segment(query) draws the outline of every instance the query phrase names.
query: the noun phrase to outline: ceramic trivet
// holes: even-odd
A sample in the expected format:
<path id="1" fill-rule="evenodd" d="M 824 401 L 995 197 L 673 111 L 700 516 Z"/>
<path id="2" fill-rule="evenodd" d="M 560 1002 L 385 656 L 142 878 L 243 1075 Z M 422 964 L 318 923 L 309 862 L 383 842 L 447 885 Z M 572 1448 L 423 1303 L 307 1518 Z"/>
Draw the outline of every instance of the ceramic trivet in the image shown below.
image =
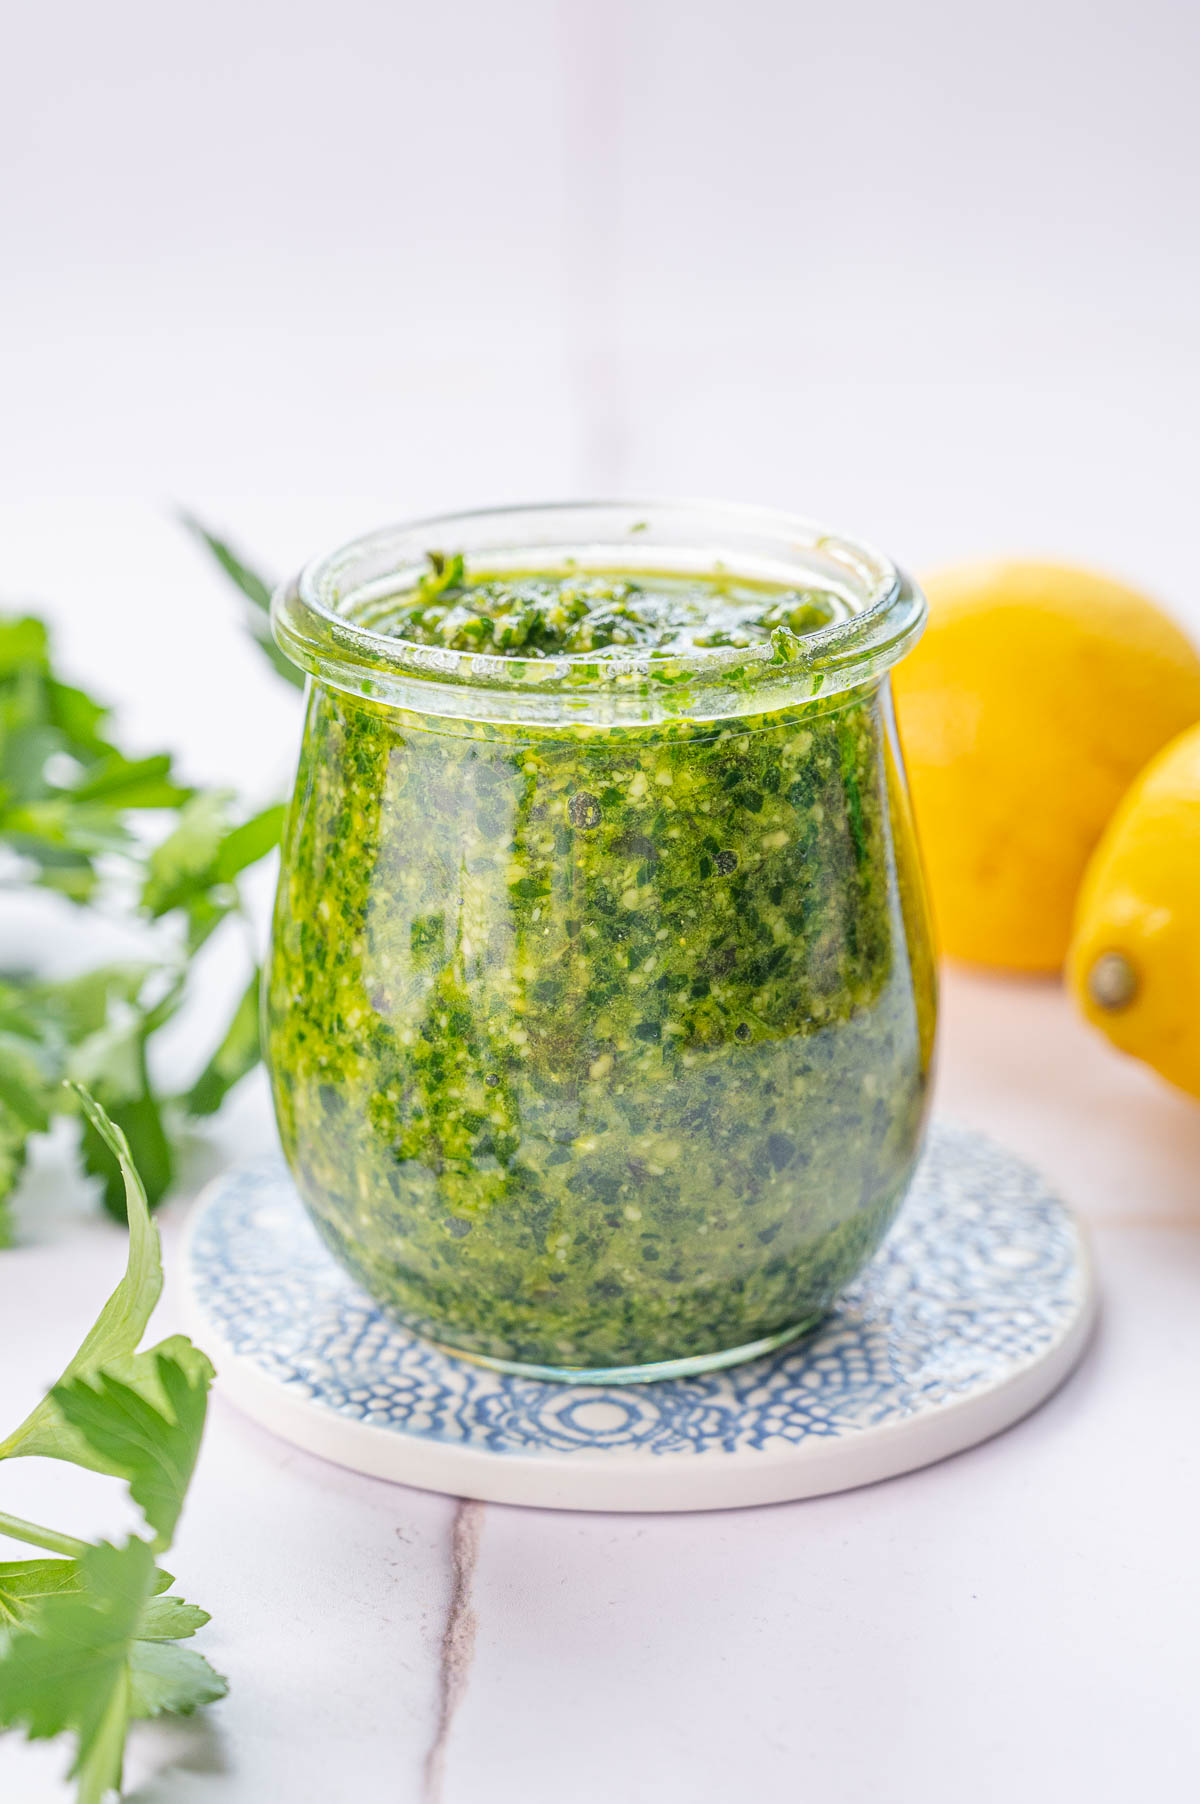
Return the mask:
<path id="1" fill-rule="evenodd" d="M 634 1511 L 696 1510 L 770 1503 L 855 1487 L 917 1468 L 990 1437 L 1033 1409 L 1063 1381 L 1084 1349 L 1095 1306 L 1090 1262 L 1079 1223 L 1036 1171 L 978 1133 L 936 1124 L 909 1197 L 882 1249 L 816 1332 L 767 1358 L 700 1376 L 621 1386 L 572 1385 L 504 1375 L 438 1351 L 387 1320 L 332 1259 L 314 1230 L 278 1157 L 236 1167 L 210 1185 L 193 1212 L 186 1254 L 190 1309 L 195 1336 L 214 1357 L 224 1393 L 258 1422 L 306 1450 L 364 1473 L 457 1495 L 556 1508 Z"/>

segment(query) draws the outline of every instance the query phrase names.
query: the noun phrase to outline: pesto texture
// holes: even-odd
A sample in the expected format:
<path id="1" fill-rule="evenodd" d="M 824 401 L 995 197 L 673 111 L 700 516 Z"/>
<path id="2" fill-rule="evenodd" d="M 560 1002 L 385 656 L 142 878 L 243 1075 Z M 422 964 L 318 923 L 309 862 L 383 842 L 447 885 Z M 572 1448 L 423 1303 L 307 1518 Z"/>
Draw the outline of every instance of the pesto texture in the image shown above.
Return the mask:
<path id="1" fill-rule="evenodd" d="M 513 727 L 410 714 L 314 683 L 285 844 L 267 992 L 268 1054 L 284 1146 L 310 1211 L 329 1244 L 383 1306 L 415 1330 L 468 1353 L 550 1367 L 605 1368 L 715 1355 L 814 1322 L 881 1240 L 911 1175 L 923 1123 L 934 1014 L 932 967 L 913 838 L 878 690 L 866 688 L 770 714 L 693 725 Z M 624 593 L 625 578 L 602 578 L 576 617 L 578 578 L 566 575 L 512 580 L 471 597 L 471 618 L 499 621 L 520 606 L 542 611 L 523 642 L 553 632 L 557 656 L 600 615 L 631 607 L 656 648 L 708 630 L 770 635 L 779 612 L 824 607 L 819 597 L 714 593 L 692 619 L 696 583 Z M 415 604 L 450 610 L 403 626 L 447 644 L 467 628 L 452 559 L 450 582 Z M 735 629 L 722 610 L 745 610 Z"/>
<path id="2" fill-rule="evenodd" d="M 415 590 L 401 596 L 374 621 L 376 628 L 415 643 L 529 658 L 579 658 L 602 652 L 608 657 L 662 655 L 768 643 L 779 628 L 798 637 L 837 618 L 844 609 L 838 598 L 824 591 L 785 589 L 735 578 L 647 576 L 635 571 L 614 572 L 585 570 L 551 573 L 467 574 L 462 557 L 433 555 L 430 570 Z"/>

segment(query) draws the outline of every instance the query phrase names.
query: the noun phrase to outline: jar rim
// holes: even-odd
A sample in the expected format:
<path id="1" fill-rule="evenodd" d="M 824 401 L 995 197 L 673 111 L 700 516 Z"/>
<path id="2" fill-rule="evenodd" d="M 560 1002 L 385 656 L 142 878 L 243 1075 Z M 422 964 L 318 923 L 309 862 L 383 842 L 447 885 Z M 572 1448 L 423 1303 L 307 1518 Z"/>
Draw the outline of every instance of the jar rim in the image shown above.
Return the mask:
<path id="1" fill-rule="evenodd" d="M 675 719 L 704 721 L 769 712 L 876 680 L 909 649 L 924 625 L 925 603 L 919 589 L 892 560 L 863 542 L 786 512 L 760 506 L 685 500 L 591 500 L 519 504 L 438 514 L 374 530 L 311 562 L 272 597 L 272 628 L 282 652 L 322 684 L 420 714 L 497 723 L 629 725 Z M 494 571 L 509 560 L 513 567 L 638 572 L 731 576 L 830 590 L 847 604 L 845 615 L 788 642 L 782 662 L 775 642 L 664 653 L 532 658 L 419 644 L 373 628 L 355 613 L 419 580 L 431 552 L 460 553 Z"/>

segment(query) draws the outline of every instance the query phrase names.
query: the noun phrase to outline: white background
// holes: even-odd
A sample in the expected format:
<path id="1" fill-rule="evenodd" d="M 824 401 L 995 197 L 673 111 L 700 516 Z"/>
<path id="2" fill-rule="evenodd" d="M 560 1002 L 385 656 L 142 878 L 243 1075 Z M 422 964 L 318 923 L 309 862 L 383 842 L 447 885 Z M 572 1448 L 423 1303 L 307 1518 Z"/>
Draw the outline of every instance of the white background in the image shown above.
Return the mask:
<path id="1" fill-rule="evenodd" d="M 275 574 L 369 524 L 444 507 L 587 493 L 694 493 L 782 504 L 863 534 L 914 567 L 993 550 L 1074 556 L 1140 582 L 1200 632 L 1197 560 L 1200 11 L 1187 0 L 838 3 L 523 0 L 438 6 L 224 0 L 198 6 L 68 1 L 9 14 L 0 120 L 0 594 L 50 613 L 67 666 L 115 699 L 137 744 L 177 746 L 194 778 L 232 781 L 256 801 L 278 791 L 296 754 L 295 702 L 245 644 L 234 599 L 171 520 L 182 502 L 228 529 Z M 793 1508 L 664 1522 L 484 1512 L 471 1596 L 479 1638 L 438 1781 L 421 1775 L 437 1727 L 439 1650 L 451 1600 L 451 1503 L 355 1479 L 288 1451 L 218 1405 L 175 1566 L 215 1617 L 208 1644 L 235 1690 L 202 1725 L 142 1736 L 131 1769 L 155 1804 L 441 1798 L 443 1804 L 706 1804 L 740 1796 L 841 1804 L 1190 1797 L 1199 1747 L 1195 1723 L 1200 1112 L 1083 1032 L 1054 988 L 955 974 L 947 985 L 942 1102 L 1039 1158 L 1095 1222 L 1109 1314 L 1090 1364 L 1036 1419 L 981 1451 L 873 1490 Z M 34 1173 L 22 1211 L 28 1245 L 0 1258 L 0 1401 L 14 1414 L 59 1360 L 121 1258 L 53 1152 Z M 32 1466 L 4 1472 L 6 1502 L 73 1527 L 113 1526 L 91 1486 Z M 16 1804 L 55 1798 L 63 1751 L 2 1744 L 0 1791 Z M 195 1170 L 268 1142 L 262 1086 L 251 1082 Z M 0 925 L 4 960 L 32 930 L 61 960 L 91 955 L 67 915 Z"/>

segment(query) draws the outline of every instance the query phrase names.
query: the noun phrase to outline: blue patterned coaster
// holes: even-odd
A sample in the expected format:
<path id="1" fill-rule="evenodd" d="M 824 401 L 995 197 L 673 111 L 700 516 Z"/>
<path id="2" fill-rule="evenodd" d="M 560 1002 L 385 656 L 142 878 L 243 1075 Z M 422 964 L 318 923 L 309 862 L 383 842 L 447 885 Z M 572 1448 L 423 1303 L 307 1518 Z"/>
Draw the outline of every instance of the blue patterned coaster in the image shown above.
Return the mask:
<path id="1" fill-rule="evenodd" d="M 846 1488 L 915 1468 L 984 1439 L 1029 1411 L 1060 1383 L 1083 1351 L 1094 1308 L 1091 1268 L 1078 1223 L 1033 1169 L 974 1132 L 937 1125 L 900 1218 L 874 1260 L 815 1334 L 765 1359 L 700 1376 L 618 1387 L 575 1386 L 502 1375 L 442 1353 L 388 1322 L 338 1266 L 316 1236 L 278 1157 L 232 1169 L 209 1188 L 194 1212 L 186 1260 L 196 1338 L 214 1354 L 226 1393 L 258 1421 L 315 1453 L 365 1472 L 455 1494 L 556 1507 L 637 1510 L 699 1509 L 776 1501 Z"/>

